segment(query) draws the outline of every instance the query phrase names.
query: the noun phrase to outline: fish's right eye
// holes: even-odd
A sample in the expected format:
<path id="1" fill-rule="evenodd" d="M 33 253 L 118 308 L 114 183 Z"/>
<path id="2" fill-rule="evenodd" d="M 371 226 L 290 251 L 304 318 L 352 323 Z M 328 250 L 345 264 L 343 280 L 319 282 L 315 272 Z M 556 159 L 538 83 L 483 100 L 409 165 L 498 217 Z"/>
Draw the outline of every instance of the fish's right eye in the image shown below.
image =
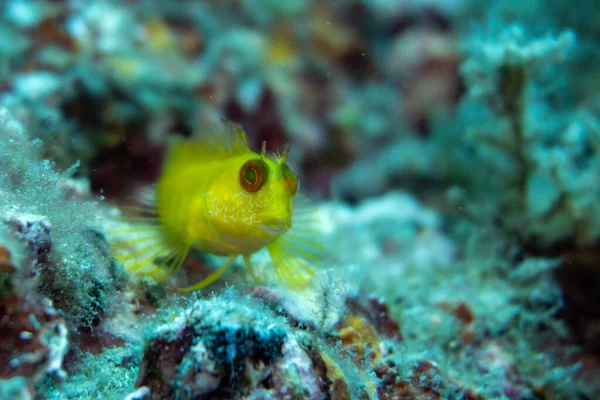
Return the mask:
<path id="1" fill-rule="evenodd" d="M 265 180 L 267 168 L 262 160 L 250 160 L 243 165 L 240 171 L 239 178 L 241 186 L 248 192 L 255 192 L 260 189 Z"/>
<path id="2" fill-rule="evenodd" d="M 292 197 L 296 194 L 299 186 L 297 174 L 289 167 L 285 164 L 282 164 L 282 173 L 284 180 L 286 186 L 289 192 Z"/>

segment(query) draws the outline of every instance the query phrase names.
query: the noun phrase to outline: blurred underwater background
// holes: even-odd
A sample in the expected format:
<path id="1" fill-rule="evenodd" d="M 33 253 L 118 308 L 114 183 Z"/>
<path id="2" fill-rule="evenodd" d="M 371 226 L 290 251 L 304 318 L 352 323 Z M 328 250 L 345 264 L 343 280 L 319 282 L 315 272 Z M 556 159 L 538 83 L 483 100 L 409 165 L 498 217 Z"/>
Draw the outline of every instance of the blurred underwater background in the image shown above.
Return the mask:
<path id="1" fill-rule="evenodd" d="M 600 398 L 600 6 L 597 1 L 535 0 L 179 0 L 0 0 L 0 399 L 450 399 L 591 400 Z M 268 156 L 290 149 L 285 162 L 298 174 L 300 193 L 310 200 L 315 223 L 314 238 L 324 250 L 310 265 L 315 273 L 307 287 L 295 291 L 283 284 L 266 249 L 252 254 L 256 280 L 240 258 L 212 285 L 186 294 L 179 290 L 210 276 L 227 258 L 194 249 L 180 267 L 162 281 L 128 270 L 112 250 L 109 234 L 129 203 L 158 181 L 172 141 L 193 139 L 226 120 L 242 126 L 250 148 L 258 154 L 264 141 Z M 191 190 L 203 182 L 200 176 L 185 182 Z"/>

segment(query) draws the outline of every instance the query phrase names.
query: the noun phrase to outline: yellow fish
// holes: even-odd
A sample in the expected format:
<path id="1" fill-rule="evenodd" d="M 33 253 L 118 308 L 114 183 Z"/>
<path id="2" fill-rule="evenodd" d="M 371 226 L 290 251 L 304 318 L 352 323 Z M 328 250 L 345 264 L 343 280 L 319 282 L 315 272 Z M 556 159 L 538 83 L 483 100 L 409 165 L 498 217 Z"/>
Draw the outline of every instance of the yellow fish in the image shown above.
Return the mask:
<path id="1" fill-rule="evenodd" d="M 261 153 L 254 152 L 249 149 L 244 131 L 238 124 L 225 124 L 198 138 L 181 140 L 171 148 L 158 181 L 153 189 L 145 191 L 139 199 L 141 207 L 135 209 L 143 215 L 123 220 L 140 224 L 136 226 L 107 233 L 117 258 L 130 271 L 140 272 L 160 280 L 181 266 L 191 248 L 228 258 L 226 263 L 200 282 L 181 291 L 200 289 L 212 283 L 222 275 L 238 256 L 242 256 L 251 276 L 257 281 L 251 262 L 251 255 L 266 247 L 278 278 L 292 289 L 301 289 L 315 275 L 310 265 L 318 262 L 322 248 L 315 238 L 318 232 L 308 209 L 299 208 L 295 200 L 299 184 L 297 176 L 286 163 L 287 151 L 273 160 L 266 156 L 266 145 L 264 141 Z"/>

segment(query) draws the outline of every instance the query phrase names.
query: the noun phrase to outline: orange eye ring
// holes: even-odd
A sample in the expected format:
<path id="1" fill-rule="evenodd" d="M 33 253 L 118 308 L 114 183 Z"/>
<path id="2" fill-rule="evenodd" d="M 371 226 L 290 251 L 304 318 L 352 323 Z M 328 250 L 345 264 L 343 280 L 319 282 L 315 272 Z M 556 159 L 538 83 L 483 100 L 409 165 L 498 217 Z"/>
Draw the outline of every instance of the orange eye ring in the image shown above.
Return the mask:
<path id="1" fill-rule="evenodd" d="M 267 175 L 267 167 L 262 160 L 250 160 L 245 163 L 240 170 L 239 176 L 239 180 L 241 185 L 246 191 L 251 192 L 255 192 L 260 189 L 260 188 L 264 182 Z"/>
<path id="2" fill-rule="evenodd" d="M 292 169 L 285 164 L 282 164 L 282 175 L 284 179 L 285 184 L 292 197 L 297 193 L 299 184 L 298 180 L 297 175 Z"/>

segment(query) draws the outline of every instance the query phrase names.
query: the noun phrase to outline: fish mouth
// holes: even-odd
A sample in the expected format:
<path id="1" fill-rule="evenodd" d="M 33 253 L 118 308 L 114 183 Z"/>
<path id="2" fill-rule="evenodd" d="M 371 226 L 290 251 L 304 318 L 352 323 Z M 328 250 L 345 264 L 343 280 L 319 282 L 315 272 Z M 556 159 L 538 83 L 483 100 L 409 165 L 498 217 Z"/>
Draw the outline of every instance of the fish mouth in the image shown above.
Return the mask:
<path id="1" fill-rule="evenodd" d="M 289 220 L 281 219 L 275 219 L 277 220 L 272 220 L 265 223 L 265 230 L 270 233 L 279 234 L 284 232 L 288 230 L 290 226 L 290 224 Z"/>

